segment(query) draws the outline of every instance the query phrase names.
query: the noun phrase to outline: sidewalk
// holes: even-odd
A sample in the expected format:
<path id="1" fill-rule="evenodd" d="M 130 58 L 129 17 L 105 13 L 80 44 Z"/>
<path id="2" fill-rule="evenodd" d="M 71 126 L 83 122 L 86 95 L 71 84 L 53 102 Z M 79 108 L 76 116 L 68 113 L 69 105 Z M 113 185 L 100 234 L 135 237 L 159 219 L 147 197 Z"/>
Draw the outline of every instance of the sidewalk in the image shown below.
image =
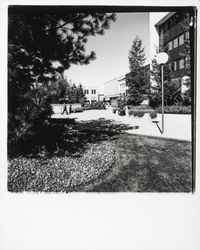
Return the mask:
<path id="1" fill-rule="evenodd" d="M 145 114 L 144 116 L 140 118 L 132 116 L 130 117 L 124 116 L 120 116 L 117 114 L 113 114 L 111 110 L 90 110 L 80 113 L 73 113 L 69 115 L 54 114 L 52 117 L 57 118 L 64 118 L 62 119 L 71 118 L 76 118 L 76 122 L 83 121 L 96 120 L 104 118 L 105 119 L 112 120 L 116 123 L 120 124 L 124 124 L 135 127 L 136 125 L 140 127 L 137 129 L 129 129 L 126 131 L 127 133 L 144 135 L 153 136 L 164 138 L 169 138 L 181 140 L 191 141 L 191 115 L 171 114 L 164 114 L 164 135 L 160 132 L 158 127 L 159 126 L 161 130 L 161 114 L 158 114 L 157 118 L 153 119 L 150 118 L 149 114 Z M 154 123 L 151 121 L 159 121 L 158 126 Z"/>

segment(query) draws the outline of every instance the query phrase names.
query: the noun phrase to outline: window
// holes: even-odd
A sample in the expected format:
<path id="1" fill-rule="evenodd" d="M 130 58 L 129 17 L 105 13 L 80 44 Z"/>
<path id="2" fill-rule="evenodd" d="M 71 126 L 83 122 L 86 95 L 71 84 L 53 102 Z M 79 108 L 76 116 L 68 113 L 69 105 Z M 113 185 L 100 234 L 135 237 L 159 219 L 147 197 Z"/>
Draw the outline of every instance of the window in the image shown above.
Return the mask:
<path id="1" fill-rule="evenodd" d="M 174 48 L 178 47 L 178 38 L 175 38 L 173 41 L 173 46 Z"/>
<path id="2" fill-rule="evenodd" d="M 174 71 L 177 71 L 177 61 L 174 61 Z"/>
<path id="3" fill-rule="evenodd" d="M 89 90 L 87 89 L 85 89 L 84 92 L 85 94 L 89 94 Z"/>
<path id="4" fill-rule="evenodd" d="M 185 39 L 188 40 L 189 38 L 189 31 L 185 32 Z"/>
<path id="5" fill-rule="evenodd" d="M 163 35 L 164 33 L 164 29 L 162 28 L 164 27 L 160 28 L 160 35 Z"/>
<path id="6" fill-rule="evenodd" d="M 184 34 L 183 34 L 179 36 L 179 45 L 185 44 L 184 43 Z"/>
<path id="7" fill-rule="evenodd" d="M 172 50 L 172 42 L 171 40 L 168 44 L 168 49 L 169 51 Z"/>
<path id="8" fill-rule="evenodd" d="M 184 59 L 183 58 L 179 60 L 179 69 L 183 69 L 184 67 Z"/>
<path id="9" fill-rule="evenodd" d="M 164 26 L 164 31 L 166 32 L 168 29 L 168 23 L 166 22 Z"/>
<path id="10" fill-rule="evenodd" d="M 91 94 L 96 94 L 96 90 L 94 89 L 93 88 L 91 92 L 93 93 Z"/>
<path id="11" fill-rule="evenodd" d="M 170 29 L 173 25 L 173 20 L 171 19 L 170 18 L 168 28 Z"/>

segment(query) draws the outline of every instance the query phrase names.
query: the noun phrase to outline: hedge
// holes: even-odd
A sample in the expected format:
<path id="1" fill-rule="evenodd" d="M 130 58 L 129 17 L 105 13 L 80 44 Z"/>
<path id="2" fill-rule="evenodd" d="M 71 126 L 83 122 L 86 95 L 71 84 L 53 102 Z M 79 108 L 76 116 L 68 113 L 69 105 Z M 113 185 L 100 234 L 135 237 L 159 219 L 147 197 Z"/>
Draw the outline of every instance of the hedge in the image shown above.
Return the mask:
<path id="1" fill-rule="evenodd" d="M 165 106 L 164 108 L 164 112 L 170 114 L 191 114 L 191 106 L 182 106 L 175 105 L 171 106 Z M 158 113 L 162 113 L 162 107 L 160 106 L 154 110 Z"/>

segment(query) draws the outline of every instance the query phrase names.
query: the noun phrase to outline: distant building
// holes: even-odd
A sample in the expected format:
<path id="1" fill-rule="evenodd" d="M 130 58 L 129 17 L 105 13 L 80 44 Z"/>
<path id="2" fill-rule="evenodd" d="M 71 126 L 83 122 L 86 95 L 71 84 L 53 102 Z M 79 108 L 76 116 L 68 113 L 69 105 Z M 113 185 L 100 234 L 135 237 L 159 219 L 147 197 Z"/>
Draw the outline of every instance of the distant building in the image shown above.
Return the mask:
<path id="1" fill-rule="evenodd" d="M 126 77 L 124 74 L 123 76 L 115 78 L 111 80 L 104 83 L 104 91 L 105 99 L 106 101 L 110 101 L 116 99 L 116 100 L 121 96 L 126 94 Z"/>
<path id="2" fill-rule="evenodd" d="M 171 12 L 166 15 L 158 22 L 155 25 L 155 27 L 159 36 L 159 52 L 164 51 L 169 54 L 169 58 L 168 63 L 171 69 L 171 76 L 173 80 L 182 79 L 183 76 L 185 76 L 185 62 L 186 58 L 184 54 L 184 49 L 185 43 L 189 38 L 189 27 L 188 27 L 184 24 L 187 17 L 188 18 L 189 13 L 185 12 L 181 12 L 179 13 L 175 12 Z"/>
<path id="3" fill-rule="evenodd" d="M 128 87 L 127 84 L 127 77 L 128 77 L 130 73 L 128 73 L 124 75 L 113 79 L 104 83 L 104 89 L 105 101 L 111 101 L 119 99 L 120 97 L 124 97 L 127 96 Z M 148 85 L 150 89 L 150 64 L 144 66 L 145 72 L 145 73 L 149 75 L 149 83 Z M 144 99 L 148 99 L 148 95 L 147 97 L 146 94 Z"/>
<path id="4" fill-rule="evenodd" d="M 104 97 L 104 93 L 103 95 L 99 90 L 98 87 L 94 86 L 83 86 L 84 92 L 86 99 L 90 104 L 94 102 L 103 101 Z"/>

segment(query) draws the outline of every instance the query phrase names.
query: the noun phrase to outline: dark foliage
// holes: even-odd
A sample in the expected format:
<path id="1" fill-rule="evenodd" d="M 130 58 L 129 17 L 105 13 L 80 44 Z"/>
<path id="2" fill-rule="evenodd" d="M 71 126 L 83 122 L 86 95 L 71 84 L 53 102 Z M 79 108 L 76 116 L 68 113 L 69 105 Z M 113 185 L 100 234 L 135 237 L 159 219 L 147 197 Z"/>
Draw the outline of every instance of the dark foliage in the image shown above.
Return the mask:
<path id="1" fill-rule="evenodd" d="M 172 80 L 171 75 L 171 70 L 170 65 L 167 64 L 163 65 L 164 86 L 164 99 L 165 105 L 174 105 L 179 104 L 182 102 L 181 89 L 181 80 Z M 162 96 L 161 83 L 161 68 L 159 64 L 157 64 L 156 59 L 152 60 L 152 72 L 151 70 L 152 77 L 153 81 L 154 79 L 154 84 L 151 88 L 150 101 L 150 106 L 155 107 L 161 105 Z"/>
<path id="2" fill-rule="evenodd" d="M 143 101 L 143 97 L 144 95 L 149 93 L 150 82 L 149 73 L 144 66 L 144 63 L 146 59 L 145 56 L 144 49 L 142 46 L 142 40 L 138 37 L 136 37 L 129 52 L 129 64 L 130 72 L 126 77 L 126 85 L 128 86 L 127 97 L 127 104 L 131 104 L 138 105 Z"/>
<path id="3" fill-rule="evenodd" d="M 165 106 L 164 109 L 165 113 L 174 114 L 191 114 L 191 106 L 174 105 L 173 105 L 171 106 Z M 156 112 L 159 113 L 163 112 L 161 110 L 161 106 L 160 106 L 156 108 Z"/>
<path id="4" fill-rule="evenodd" d="M 58 11 L 58 8 L 51 9 L 51 14 L 45 8 L 41 7 L 37 9 L 39 11 L 19 11 L 20 7 L 16 8 L 11 5 L 8 12 L 8 135 L 9 143 L 16 141 L 30 131 L 34 126 L 38 127 L 43 126 L 44 121 L 51 113 L 50 102 L 66 96 L 63 79 L 59 80 L 57 83 L 53 80 L 57 74 L 62 74 L 64 70 L 69 68 L 71 64 L 88 64 L 96 58 L 94 51 L 86 55 L 85 47 L 88 37 L 98 34 L 101 35 L 110 27 L 110 23 L 115 20 L 115 14 L 97 13 L 70 13 L 67 11 Z M 73 85 L 70 94 L 73 103 L 83 98 L 82 86 L 76 89 Z M 54 66 L 56 61 L 58 66 Z M 79 93 L 77 98 L 77 91 Z"/>

